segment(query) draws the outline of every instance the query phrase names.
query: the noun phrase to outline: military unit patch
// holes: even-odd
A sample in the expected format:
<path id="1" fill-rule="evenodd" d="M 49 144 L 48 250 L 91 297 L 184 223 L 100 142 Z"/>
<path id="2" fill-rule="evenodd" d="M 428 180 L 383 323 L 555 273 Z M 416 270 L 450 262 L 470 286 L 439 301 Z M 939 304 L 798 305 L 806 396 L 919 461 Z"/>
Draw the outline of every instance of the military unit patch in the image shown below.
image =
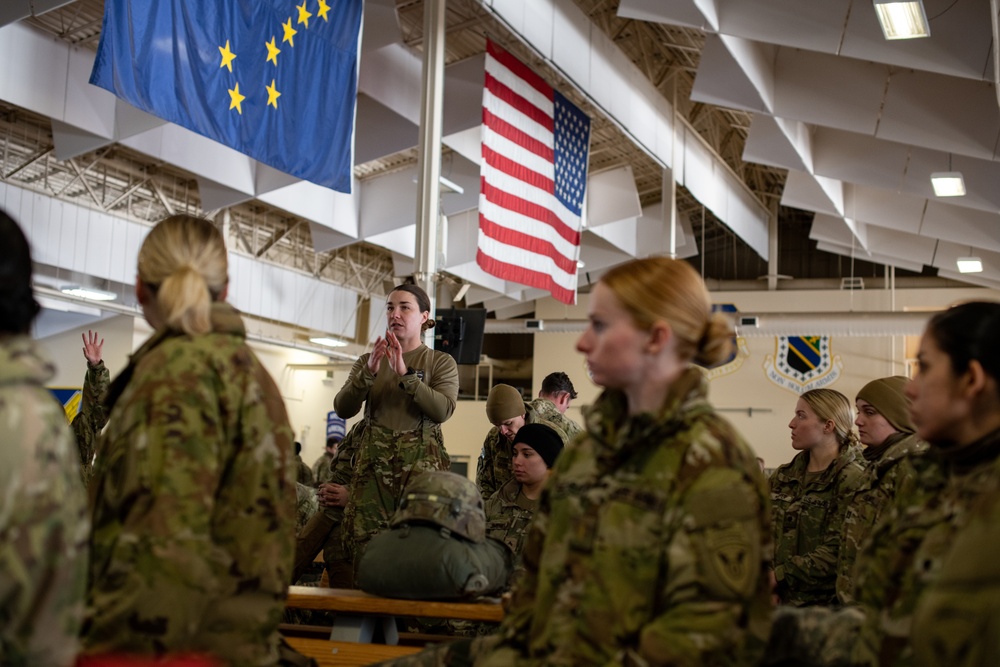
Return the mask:
<path id="1" fill-rule="evenodd" d="M 838 378 L 842 370 L 842 362 L 840 356 L 832 356 L 829 336 L 781 336 L 776 338 L 776 351 L 774 355 L 768 355 L 764 362 L 764 368 L 770 381 L 797 394 L 813 389 L 828 386 Z"/>

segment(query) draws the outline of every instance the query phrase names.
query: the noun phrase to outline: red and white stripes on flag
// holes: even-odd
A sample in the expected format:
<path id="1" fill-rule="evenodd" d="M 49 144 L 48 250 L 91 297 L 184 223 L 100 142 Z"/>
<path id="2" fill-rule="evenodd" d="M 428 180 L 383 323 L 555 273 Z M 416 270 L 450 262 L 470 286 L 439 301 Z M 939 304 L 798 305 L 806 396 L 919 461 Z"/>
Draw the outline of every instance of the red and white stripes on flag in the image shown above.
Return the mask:
<path id="1" fill-rule="evenodd" d="M 565 303 L 575 303 L 583 205 L 585 193 L 591 119 L 515 57 L 488 40 L 484 91 L 480 211 L 477 263 L 485 272 L 506 280 L 550 291 L 555 298 Z"/>

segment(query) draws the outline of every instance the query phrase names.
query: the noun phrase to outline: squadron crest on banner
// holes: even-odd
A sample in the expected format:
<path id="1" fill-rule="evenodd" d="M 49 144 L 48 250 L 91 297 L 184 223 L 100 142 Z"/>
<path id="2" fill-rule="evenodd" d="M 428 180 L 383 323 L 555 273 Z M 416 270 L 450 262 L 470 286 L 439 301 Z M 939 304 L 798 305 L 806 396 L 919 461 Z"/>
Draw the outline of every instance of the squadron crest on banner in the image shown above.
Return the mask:
<path id="1" fill-rule="evenodd" d="M 832 355 L 829 336 L 781 336 L 776 338 L 776 351 L 774 355 L 768 355 L 763 363 L 768 379 L 779 386 L 799 394 L 812 389 L 828 386 L 837 380 L 842 370 L 841 357 Z"/>

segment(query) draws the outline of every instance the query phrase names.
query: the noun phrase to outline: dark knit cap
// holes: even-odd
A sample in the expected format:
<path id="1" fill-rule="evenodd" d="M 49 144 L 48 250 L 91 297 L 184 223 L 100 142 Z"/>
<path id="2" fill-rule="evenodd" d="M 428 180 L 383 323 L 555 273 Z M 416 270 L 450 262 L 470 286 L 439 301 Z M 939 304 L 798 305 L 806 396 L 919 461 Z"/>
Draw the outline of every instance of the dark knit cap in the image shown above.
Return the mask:
<path id="1" fill-rule="evenodd" d="M 491 389 L 486 402 L 486 411 L 488 419 L 492 424 L 496 425 L 515 417 L 525 415 L 526 407 L 520 392 L 512 386 L 504 384 L 497 384 Z"/>
<path id="2" fill-rule="evenodd" d="M 551 468 L 564 446 L 564 440 L 555 429 L 547 425 L 539 423 L 530 423 L 520 428 L 514 438 L 512 445 L 520 443 L 528 446 L 535 450 L 544 460 L 548 468 Z"/>
<path id="3" fill-rule="evenodd" d="M 856 399 L 864 400 L 872 406 L 898 431 L 906 433 L 915 433 L 915 428 L 909 417 L 908 401 L 902 391 L 908 379 L 902 376 L 892 376 L 871 381 L 858 392 Z"/>

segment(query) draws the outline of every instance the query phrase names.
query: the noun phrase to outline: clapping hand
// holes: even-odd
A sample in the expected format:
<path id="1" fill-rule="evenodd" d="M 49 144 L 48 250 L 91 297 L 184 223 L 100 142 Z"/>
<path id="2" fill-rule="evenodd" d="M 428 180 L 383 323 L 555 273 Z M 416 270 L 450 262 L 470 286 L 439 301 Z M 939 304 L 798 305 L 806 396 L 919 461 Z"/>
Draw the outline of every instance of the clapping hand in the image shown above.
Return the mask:
<path id="1" fill-rule="evenodd" d="M 389 330 L 386 334 L 387 350 L 386 354 L 390 367 L 400 376 L 407 374 L 407 367 L 403 359 L 403 352 L 400 344 L 394 333 Z"/>

